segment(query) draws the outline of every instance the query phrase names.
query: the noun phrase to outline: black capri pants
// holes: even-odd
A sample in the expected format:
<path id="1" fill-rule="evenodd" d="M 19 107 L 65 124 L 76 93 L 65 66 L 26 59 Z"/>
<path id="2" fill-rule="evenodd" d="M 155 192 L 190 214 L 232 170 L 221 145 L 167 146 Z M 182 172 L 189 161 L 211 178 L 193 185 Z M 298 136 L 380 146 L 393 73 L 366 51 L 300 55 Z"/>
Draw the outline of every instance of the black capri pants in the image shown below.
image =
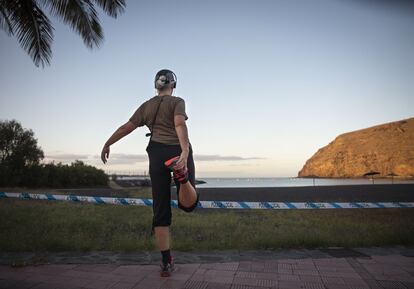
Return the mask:
<path id="1" fill-rule="evenodd" d="M 171 206 L 171 171 L 164 164 L 165 161 L 176 156 L 180 155 L 182 151 L 180 145 L 170 145 L 157 142 L 151 140 L 148 145 L 146 150 L 149 157 L 149 170 L 152 186 L 153 208 L 152 232 L 154 232 L 154 227 L 159 226 L 170 226 L 172 217 Z M 190 143 L 189 155 L 187 162 L 190 183 L 195 187 L 195 168 L 192 148 Z M 197 198 L 194 204 L 190 207 L 185 207 L 180 204 L 178 196 L 179 196 L 180 183 L 174 179 L 177 189 L 177 195 L 178 207 L 186 212 L 192 212 L 197 207 L 199 199 L 199 194 L 197 191 Z"/>

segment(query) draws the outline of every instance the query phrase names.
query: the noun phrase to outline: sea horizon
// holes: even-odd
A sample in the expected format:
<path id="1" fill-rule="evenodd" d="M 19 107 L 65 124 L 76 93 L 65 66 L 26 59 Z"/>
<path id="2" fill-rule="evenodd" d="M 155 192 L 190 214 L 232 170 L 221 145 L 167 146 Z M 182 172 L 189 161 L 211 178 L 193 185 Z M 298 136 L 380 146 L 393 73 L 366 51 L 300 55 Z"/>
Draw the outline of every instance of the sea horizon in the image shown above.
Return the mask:
<path id="1" fill-rule="evenodd" d="M 285 177 L 210 177 L 197 177 L 197 181 L 204 181 L 205 183 L 201 184 L 197 184 L 197 187 L 204 188 L 213 188 L 236 187 L 290 187 L 313 186 L 360 185 L 368 185 L 372 184 L 372 179 L 368 178 L 317 178 Z M 408 179 L 374 178 L 374 184 L 414 184 L 414 179 Z M 120 177 L 125 180 L 141 179 L 145 177 L 130 176 Z"/>

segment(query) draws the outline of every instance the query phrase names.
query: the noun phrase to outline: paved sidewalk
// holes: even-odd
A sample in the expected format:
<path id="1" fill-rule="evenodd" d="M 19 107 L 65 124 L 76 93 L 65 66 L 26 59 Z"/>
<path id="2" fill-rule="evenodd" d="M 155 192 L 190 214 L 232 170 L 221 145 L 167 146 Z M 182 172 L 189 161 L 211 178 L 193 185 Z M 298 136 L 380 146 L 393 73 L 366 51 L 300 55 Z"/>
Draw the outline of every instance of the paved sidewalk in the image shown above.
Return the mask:
<path id="1" fill-rule="evenodd" d="M 34 266 L 16 267 L 0 265 L 0 288 L 63 289 L 97 288 L 132 289 L 184 288 L 189 289 L 237 289 L 294 288 L 317 289 L 327 288 L 352 289 L 377 288 L 381 289 L 402 288 L 414 288 L 414 256 L 395 249 L 375 248 L 371 249 L 347 250 L 342 249 L 329 251 L 325 250 L 309 250 L 310 254 L 294 255 L 290 257 L 286 252 L 279 250 L 277 254 L 255 258 L 240 254 L 237 261 L 194 263 L 189 262 L 176 265 L 177 269 L 170 278 L 160 278 L 158 272 L 159 266 L 154 264 L 145 265 L 108 263 L 104 264 L 50 264 Z"/>

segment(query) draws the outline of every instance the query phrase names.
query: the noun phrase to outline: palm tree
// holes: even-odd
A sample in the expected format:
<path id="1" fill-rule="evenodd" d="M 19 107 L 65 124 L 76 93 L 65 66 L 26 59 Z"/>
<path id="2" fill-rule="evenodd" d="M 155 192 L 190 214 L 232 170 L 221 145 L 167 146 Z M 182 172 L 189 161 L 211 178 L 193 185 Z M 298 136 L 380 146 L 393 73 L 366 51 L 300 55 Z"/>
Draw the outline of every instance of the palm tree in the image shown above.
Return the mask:
<path id="1" fill-rule="evenodd" d="M 48 10 L 50 14 L 68 25 L 82 37 L 85 45 L 91 49 L 100 45 L 104 38 L 103 33 L 95 6 L 99 6 L 108 15 L 115 18 L 124 11 L 125 5 L 125 0 L 0 0 L 0 28 L 6 32 L 9 36 L 16 36 L 21 46 L 30 56 L 36 66 L 40 66 L 50 65 L 51 56 L 52 56 L 51 46 L 53 39 L 53 27 L 49 19 L 43 11 Z"/>

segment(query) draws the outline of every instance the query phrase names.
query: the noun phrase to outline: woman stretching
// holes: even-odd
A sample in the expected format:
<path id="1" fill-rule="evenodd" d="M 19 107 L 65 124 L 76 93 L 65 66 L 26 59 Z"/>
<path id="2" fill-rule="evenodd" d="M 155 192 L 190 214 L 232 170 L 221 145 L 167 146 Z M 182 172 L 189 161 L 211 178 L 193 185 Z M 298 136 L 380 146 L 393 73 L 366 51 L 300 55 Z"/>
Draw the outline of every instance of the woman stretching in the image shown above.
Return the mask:
<path id="1" fill-rule="evenodd" d="M 195 189 L 195 169 L 192 148 L 189 141 L 186 123 L 187 117 L 185 110 L 185 103 L 183 99 L 172 95 L 178 79 L 172 71 L 164 69 L 158 72 L 155 77 L 155 86 L 158 94 L 140 105 L 128 122 L 117 129 L 104 145 L 101 155 L 102 162 L 106 163 L 110 152 L 110 146 L 139 127 L 146 125 L 152 132 L 146 135 L 151 137 L 146 150 L 149 157 L 149 171 L 152 185 L 153 211 L 152 232 L 155 236 L 156 243 L 162 255 L 162 261 L 160 273 L 162 277 L 170 276 L 175 267 L 170 251 L 170 228 L 172 215 L 171 210 L 171 171 L 177 188 L 178 207 L 187 212 L 193 211 L 197 206 L 199 199 L 199 194 Z"/>

